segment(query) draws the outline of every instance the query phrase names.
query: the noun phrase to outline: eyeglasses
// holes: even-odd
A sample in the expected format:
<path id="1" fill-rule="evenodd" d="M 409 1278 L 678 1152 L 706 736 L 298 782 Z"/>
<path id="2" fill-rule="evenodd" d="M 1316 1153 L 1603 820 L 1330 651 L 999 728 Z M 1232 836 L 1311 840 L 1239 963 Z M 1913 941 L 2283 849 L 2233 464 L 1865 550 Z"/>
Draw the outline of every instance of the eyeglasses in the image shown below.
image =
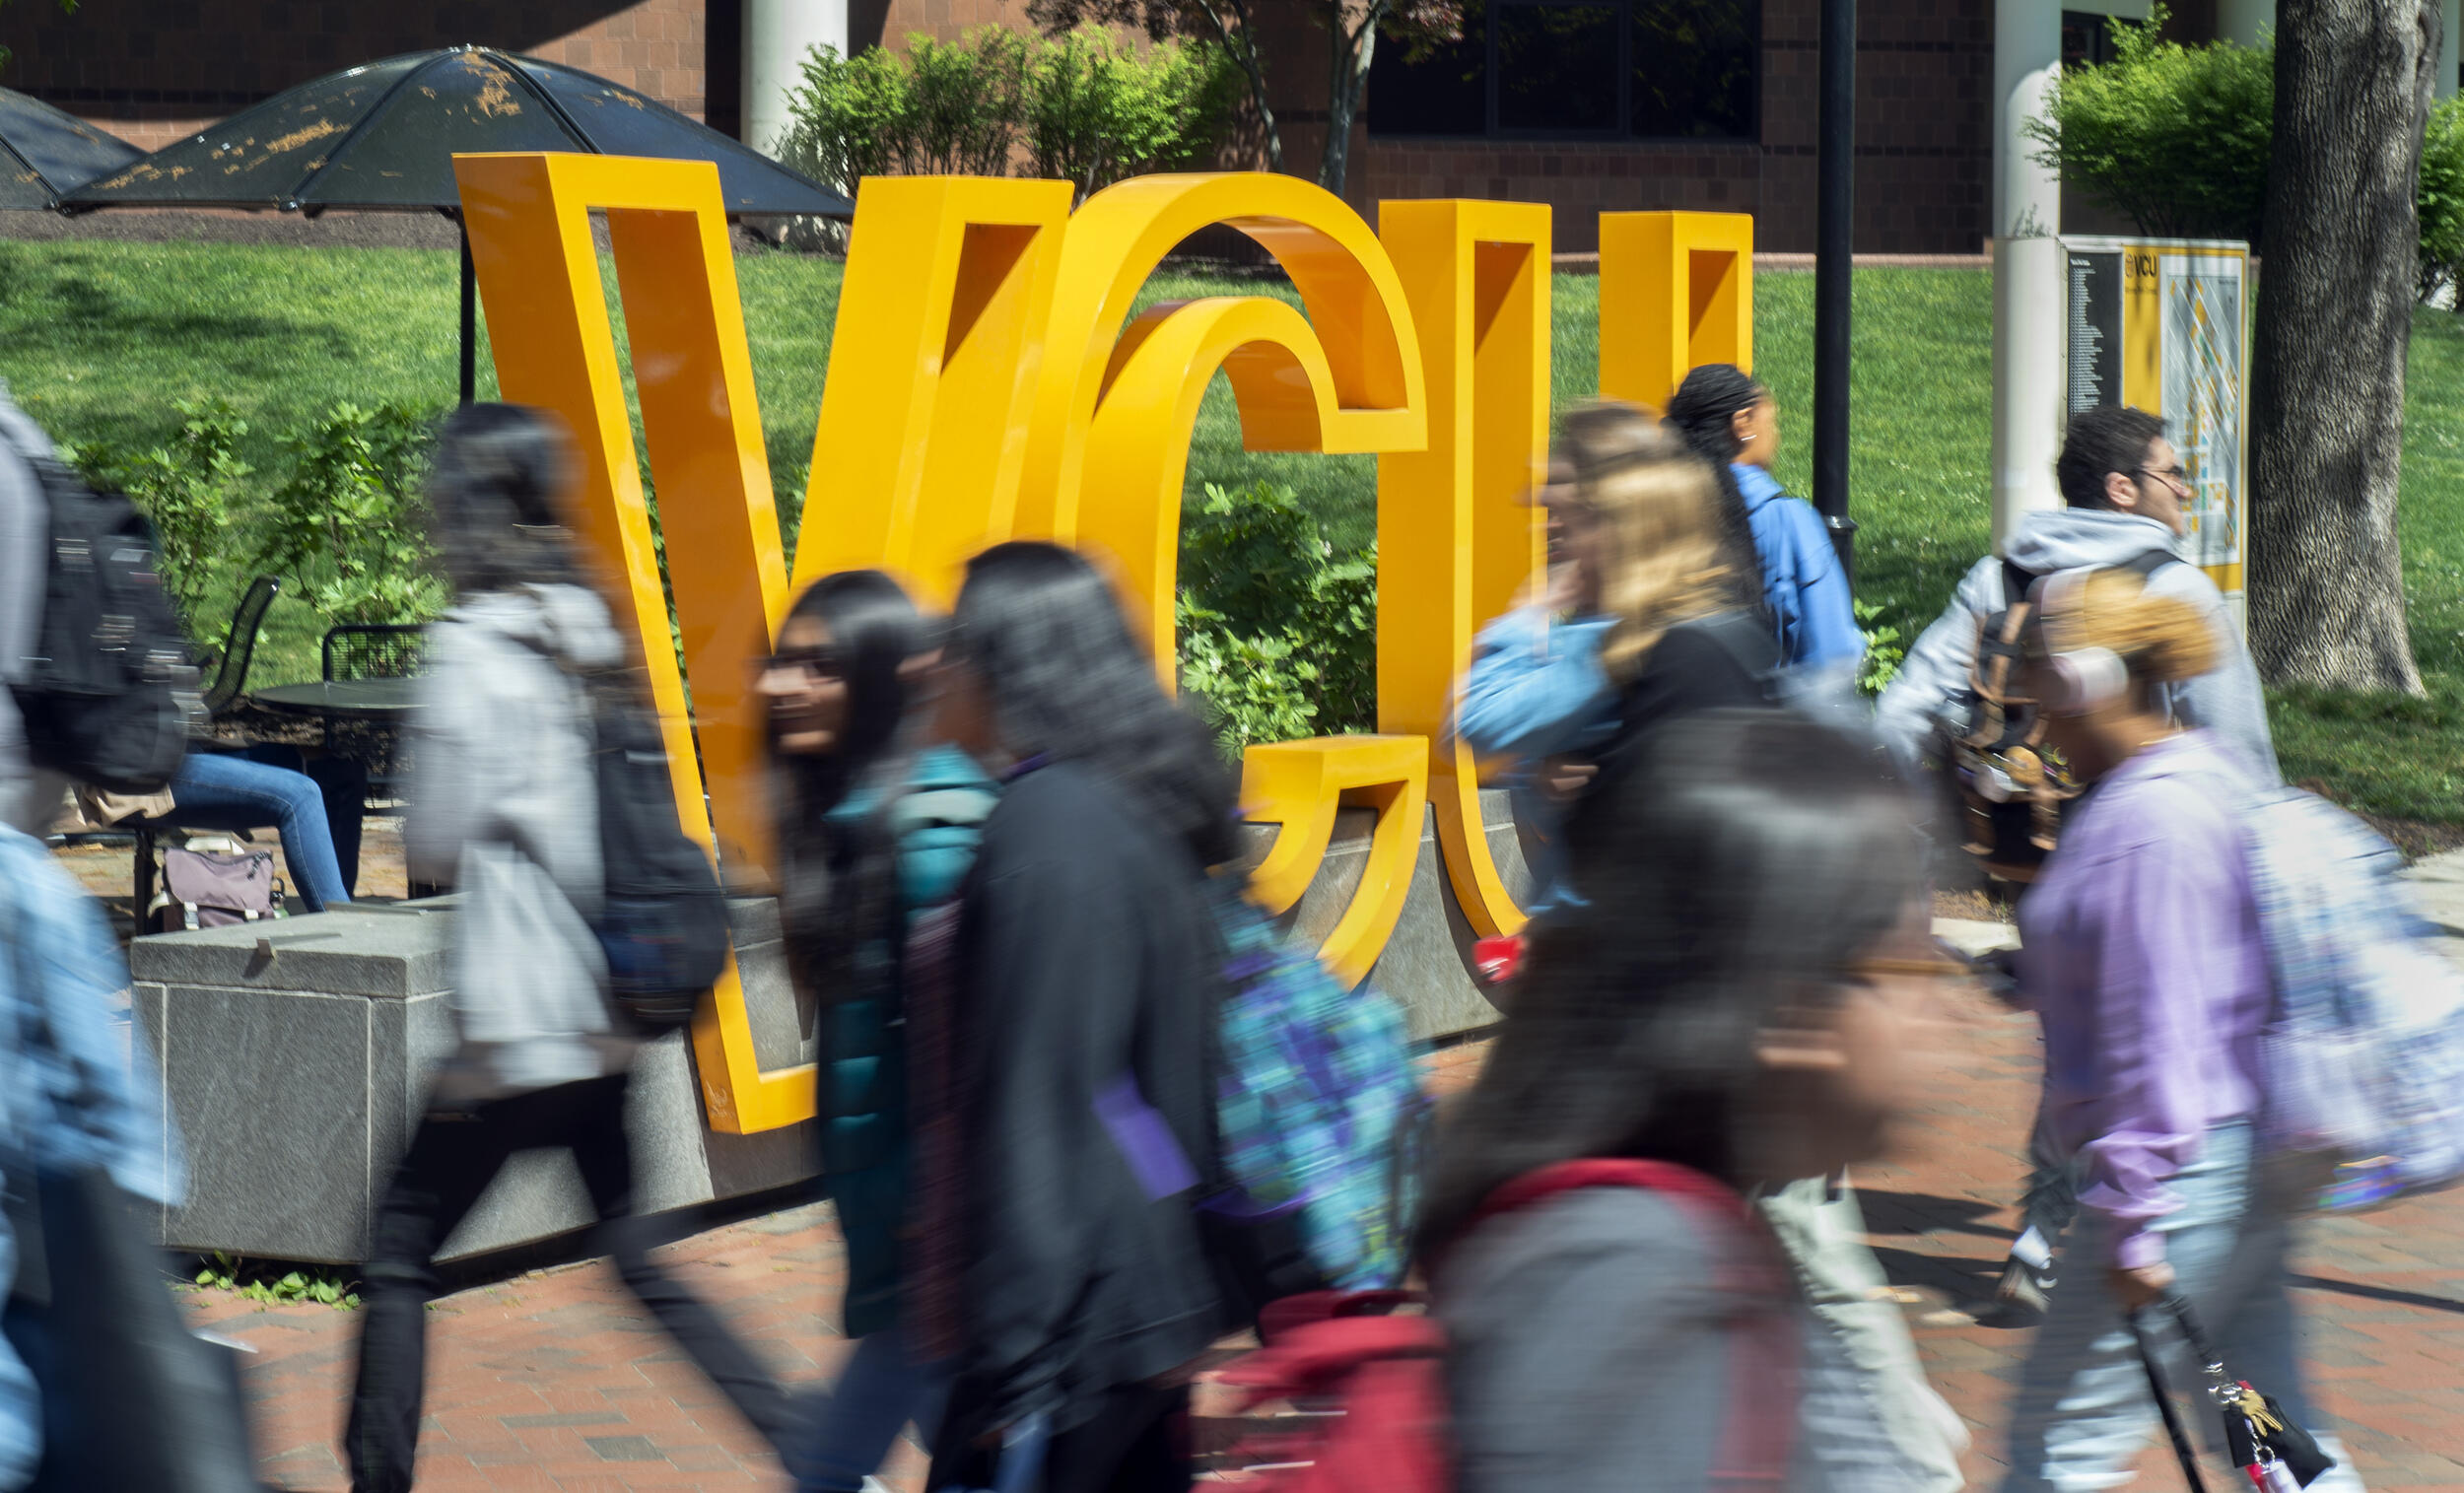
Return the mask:
<path id="1" fill-rule="evenodd" d="M 2135 469 L 2136 474 L 2160 481 L 2183 497 L 2190 497 L 2193 491 L 2184 468 L 2178 464 L 2164 469 L 2141 467 Z"/>

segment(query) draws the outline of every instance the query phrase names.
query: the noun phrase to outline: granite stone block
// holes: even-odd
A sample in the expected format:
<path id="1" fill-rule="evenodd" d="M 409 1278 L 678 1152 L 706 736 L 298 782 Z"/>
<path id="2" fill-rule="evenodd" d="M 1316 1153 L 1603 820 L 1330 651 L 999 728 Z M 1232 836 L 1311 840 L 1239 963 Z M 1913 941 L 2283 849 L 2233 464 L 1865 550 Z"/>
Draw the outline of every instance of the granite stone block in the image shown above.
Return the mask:
<path id="1" fill-rule="evenodd" d="M 175 1248 L 317 1260 L 360 1258 L 372 1202 L 369 1083 L 370 1001 L 347 995 L 170 984 L 163 989 L 166 1096 L 186 1145 L 189 1180 L 187 1201 L 168 1215 L 167 1243 Z"/>

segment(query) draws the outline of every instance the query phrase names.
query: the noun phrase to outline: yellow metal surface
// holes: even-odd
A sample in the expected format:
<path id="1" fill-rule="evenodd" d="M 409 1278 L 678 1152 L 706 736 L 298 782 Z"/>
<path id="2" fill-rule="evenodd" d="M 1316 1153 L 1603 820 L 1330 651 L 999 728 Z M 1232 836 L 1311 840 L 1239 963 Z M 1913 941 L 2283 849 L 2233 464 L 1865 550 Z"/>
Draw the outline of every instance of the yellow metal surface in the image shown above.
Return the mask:
<path id="1" fill-rule="evenodd" d="M 1270 913 L 1279 914 L 1294 906 L 1306 890 L 1329 848 L 1338 806 L 1368 806 L 1379 813 L 1361 880 L 1342 916 L 1321 946 L 1320 956 L 1347 988 L 1365 980 L 1400 917 L 1409 888 L 1424 816 L 1429 763 L 1426 738 L 1407 735 L 1353 735 L 1252 746 L 1245 754 L 1241 796 L 1250 821 L 1280 824 L 1280 833 L 1251 879 L 1250 896 Z"/>
<path id="2" fill-rule="evenodd" d="M 1549 431 L 1551 217 L 1546 204 L 1411 200 L 1381 204 L 1381 233 L 1403 282 L 1427 365 L 1429 439 L 1425 451 L 1382 455 L 1379 465 L 1378 710 L 1380 731 L 1407 734 L 1430 743 L 1429 793 L 1450 882 L 1467 919 L 1483 937 L 1515 931 L 1524 920 L 1489 852 L 1472 755 L 1449 729 L 1453 693 L 1479 625 L 1500 613 L 1543 562 L 1544 523 L 1526 498 L 1544 470 Z"/>
<path id="3" fill-rule="evenodd" d="M 1687 370 L 1709 363 L 1728 363 L 1749 373 L 1752 367 L 1752 222 L 1751 215 L 1664 211 L 1600 214 L 1600 389 L 1604 395 L 1662 409 Z"/>
<path id="4" fill-rule="evenodd" d="M 835 571 L 878 566 L 902 574 L 925 596 L 946 605 L 969 555 L 1011 535 L 1034 383 L 1040 366 L 1072 193 L 1067 182 L 952 177 L 890 177 L 864 179 L 835 325 L 794 573 L 796 588 Z"/>
<path id="5" fill-rule="evenodd" d="M 1228 374 L 1240 415 L 1246 449 L 1374 452 L 1422 440 L 1417 411 L 1346 410 L 1337 403 L 1329 355 L 1302 314 L 1283 302 L 1263 298 L 1210 298 L 1153 305 L 1130 324 L 1114 350 L 1086 443 L 1074 538 L 1079 545 L 1112 556 L 1132 630 L 1148 644 L 1168 689 L 1174 685 L 1177 641 L 1174 620 L 1179 536 L 1190 441 L 1202 395 L 1218 367 Z"/>
<path id="6" fill-rule="evenodd" d="M 1450 881 L 1472 926 L 1490 935 L 1523 922 L 1487 849 L 1472 763 L 1447 730 L 1452 694 L 1477 625 L 1503 609 L 1542 563 L 1541 515 L 1519 501 L 1542 471 L 1549 418 L 1549 211 L 1544 205 L 1452 201 L 1385 203 L 1378 235 L 1333 195 L 1291 177 L 1236 173 L 1139 178 L 1099 193 L 1071 215 L 1066 183 L 958 178 L 866 180 L 835 331 L 793 582 L 849 567 L 886 567 L 945 601 L 971 552 L 1013 535 L 1050 536 L 1111 554 L 1135 623 L 1170 680 L 1181 495 L 1197 407 L 1215 370 L 1228 373 L 1249 448 L 1379 453 L 1379 734 L 1255 746 L 1244 764 L 1251 818 L 1283 826 L 1253 890 L 1278 912 L 1298 901 L 1326 852 L 1340 804 L 1380 812 L 1361 884 L 1321 953 L 1348 984 L 1366 978 L 1407 896 L 1425 804 L 1432 803 Z M 474 258 L 505 397 L 557 411 L 575 430 L 582 470 L 582 538 L 641 636 L 686 829 L 715 848 L 731 886 L 760 885 L 770 865 L 758 714 L 745 663 L 767 647 L 789 595 L 716 172 L 708 164 L 527 154 L 456 158 Z M 1719 214 L 1630 214 L 1603 218 L 1603 387 L 1614 354 L 1625 396 L 1660 400 L 1688 360 L 1750 362 L 1750 224 Z M 789 1125 L 814 1114 L 810 1065 L 762 1069 L 732 964 L 693 1028 L 711 1126 L 742 1133 Z M 1304 304 L 1233 296 L 1129 310 L 1165 251 L 1216 222 L 1240 228 L 1277 256 Z M 607 212 L 650 467 L 656 477 L 684 665 L 666 645 L 668 611 L 588 220 Z"/>
<path id="7" fill-rule="evenodd" d="M 1332 193 L 1296 177 L 1257 172 L 1153 175 L 1129 179 L 1092 195 L 1069 220 L 1040 372 L 1016 519 L 1019 534 L 1081 539 L 1079 510 L 1088 442 L 1132 302 L 1164 255 L 1198 230 L 1226 223 L 1267 248 L 1298 291 L 1331 377 L 1335 402 L 1385 444 L 1350 449 L 1403 449 L 1420 443 L 1425 403 L 1419 351 L 1395 274 L 1377 238 L 1355 212 Z"/>
<path id="8" fill-rule="evenodd" d="M 711 164 L 570 155 L 457 156 L 455 166 L 503 397 L 556 411 L 574 431 L 582 469 L 577 530 L 616 596 L 630 598 L 686 832 L 718 849 L 731 884 L 759 884 L 769 849 L 758 719 L 746 660 L 766 650 L 786 602 L 785 570 L 717 170 Z M 693 1025 L 706 1110 L 714 1129 L 746 1133 L 792 1123 L 814 1113 L 810 1065 L 762 1071 L 755 1053 L 741 983 L 732 959 Z M 588 215 L 606 209 L 650 459 L 667 496 L 662 526 L 695 711 L 688 721 L 685 678 L 668 644 L 668 618 Z"/>

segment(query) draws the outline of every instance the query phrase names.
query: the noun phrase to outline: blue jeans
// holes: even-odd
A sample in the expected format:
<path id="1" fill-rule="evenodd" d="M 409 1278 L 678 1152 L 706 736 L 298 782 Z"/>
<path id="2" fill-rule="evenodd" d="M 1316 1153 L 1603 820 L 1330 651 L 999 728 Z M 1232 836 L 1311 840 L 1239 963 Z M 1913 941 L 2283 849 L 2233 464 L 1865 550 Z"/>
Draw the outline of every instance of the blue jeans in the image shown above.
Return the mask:
<path id="1" fill-rule="evenodd" d="M 2108 1222 L 2099 1214 L 2083 1210 L 2070 1232 L 2062 1268 L 2014 1398 L 2005 1493 L 2085 1493 L 2124 1485 L 2159 1421 L 2125 1317 L 2102 1277 L 2112 1255 Z M 2322 1431 L 2302 1389 L 2295 1317 L 2286 1274 L 2293 1211 L 2260 1185 L 2250 1124 L 2238 1120 L 2207 1131 L 2198 1157 L 2168 1182 L 2181 1205 L 2156 1226 L 2164 1239 L 2166 1260 L 2227 1367 L 2277 1403 L 2292 1422 Z M 2171 1323 L 2153 1313 L 2151 1336 L 2167 1384 L 2219 1455 L 2223 1419 L 2205 1402 L 2205 1379 Z M 2362 1487 L 2337 1445 L 2326 1445 L 2340 1464 L 2312 1485 L 2308 1493 L 2355 1493 Z"/>
<path id="2" fill-rule="evenodd" d="M 918 1425 L 927 1446 L 937 1427 L 949 1385 L 941 1365 L 919 1365 L 911 1362 L 903 1331 L 895 1325 L 861 1337 L 839 1380 L 812 1415 L 810 1429 L 790 1466 L 799 1493 L 855 1493 L 880 1467 L 897 1436 L 911 1421 Z"/>
<path id="3" fill-rule="evenodd" d="M 279 832 L 286 863 L 309 912 L 349 903 L 356 878 L 365 776 L 356 765 L 331 757 L 305 764 L 290 748 L 252 748 L 246 755 L 191 751 L 171 782 L 175 807 L 166 823 L 186 829 L 238 832 L 272 827 Z M 278 765 L 263 759 L 280 754 L 299 766 Z"/>

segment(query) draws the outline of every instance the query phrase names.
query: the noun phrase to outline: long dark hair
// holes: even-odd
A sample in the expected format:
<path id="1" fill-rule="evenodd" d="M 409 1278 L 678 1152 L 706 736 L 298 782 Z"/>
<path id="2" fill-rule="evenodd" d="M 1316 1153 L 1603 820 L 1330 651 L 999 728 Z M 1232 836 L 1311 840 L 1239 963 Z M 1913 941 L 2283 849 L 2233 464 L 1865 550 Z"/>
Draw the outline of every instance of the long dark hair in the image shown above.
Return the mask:
<path id="1" fill-rule="evenodd" d="M 1755 1120 L 1761 1081 L 1755 1039 L 1792 1009 L 1837 997 L 1842 967 L 1896 925 L 1923 883 L 1903 797 L 1851 742 L 1831 730 L 1780 713 L 1719 710 L 1677 721 L 1659 734 L 1650 763 L 1598 811 L 1616 816 L 1612 833 L 1597 837 L 1598 854 L 1571 867 L 1589 902 L 1536 925 L 1508 1015 L 1482 1073 L 1443 1129 L 1418 1243 L 1424 1260 L 1436 1258 L 1501 1184 L 1552 1162 L 1619 1155 L 1675 1161 L 1736 1185 L 1745 1181 L 1743 1143 Z"/>
<path id="2" fill-rule="evenodd" d="M 792 604 L 781 631 L 801 619 L 817 620 L 827 629 L 848 692 L 846 722 L 838 748 L 823 755 L 785 754 L 772 747 L 786 952 L 798 992 L 809 1000 L 825 989 L 856 994 L 857 951 L 888 935 L 897 903 L 897 845 L 890 819 L 912 764 L 914 732 L 909 726 L 910 688 L 902 667 L 931 645 L 934 630 L 896 580 L 878 570 L 834 573 L 814 582 Z M 861 814 L 833 814 L 854 793 L 869 800 Z"/>
<path id="3" fill-rule="evenodd" d="M 1227 862 L 1239 852 L 1233 824 L 1238 792 L 1203 723 L 1165 695 L 1149 654 L 1133 641 L 1109 585 L 1091 565 L 1067 549 L 1040 541 L 1015 541 L 992 547 L 971 560 L 953 614 L 952 657 L 976 670 L 989 690 L 997 737 L 1017 757 L 1084 764 L 1124 789 L 1150 823 L 1185 843 L 1203 866 Z"/>
<path id="4" fill-rule="evenodd" d="M 507 590 L 529 584 L 586 584 L 566 527 L 565 505 L 576 467 L 570 437 L 556 416 L 530 407 L 504 403 L 476 403 L 460 407 L 443 423 L 428 488 L 433 533 L 449 577 L 458 595 Z"/>
<path id="5" fill-rule="evenodd" d="M 1669 401 L 1664 420 L 1712 470 L 1721 492 L 1717 509 L 1727 555 L 1740 582 L 1740 600 L 1758 614 L 1766 612 L 1762 571 L 1742 493 L 1732 466 L 1744 449 L 1734 430 L 1734 417 L 1769 396 L 1767 387 L 1730 364 L 1704 364 L 1689 371 Z"/>

